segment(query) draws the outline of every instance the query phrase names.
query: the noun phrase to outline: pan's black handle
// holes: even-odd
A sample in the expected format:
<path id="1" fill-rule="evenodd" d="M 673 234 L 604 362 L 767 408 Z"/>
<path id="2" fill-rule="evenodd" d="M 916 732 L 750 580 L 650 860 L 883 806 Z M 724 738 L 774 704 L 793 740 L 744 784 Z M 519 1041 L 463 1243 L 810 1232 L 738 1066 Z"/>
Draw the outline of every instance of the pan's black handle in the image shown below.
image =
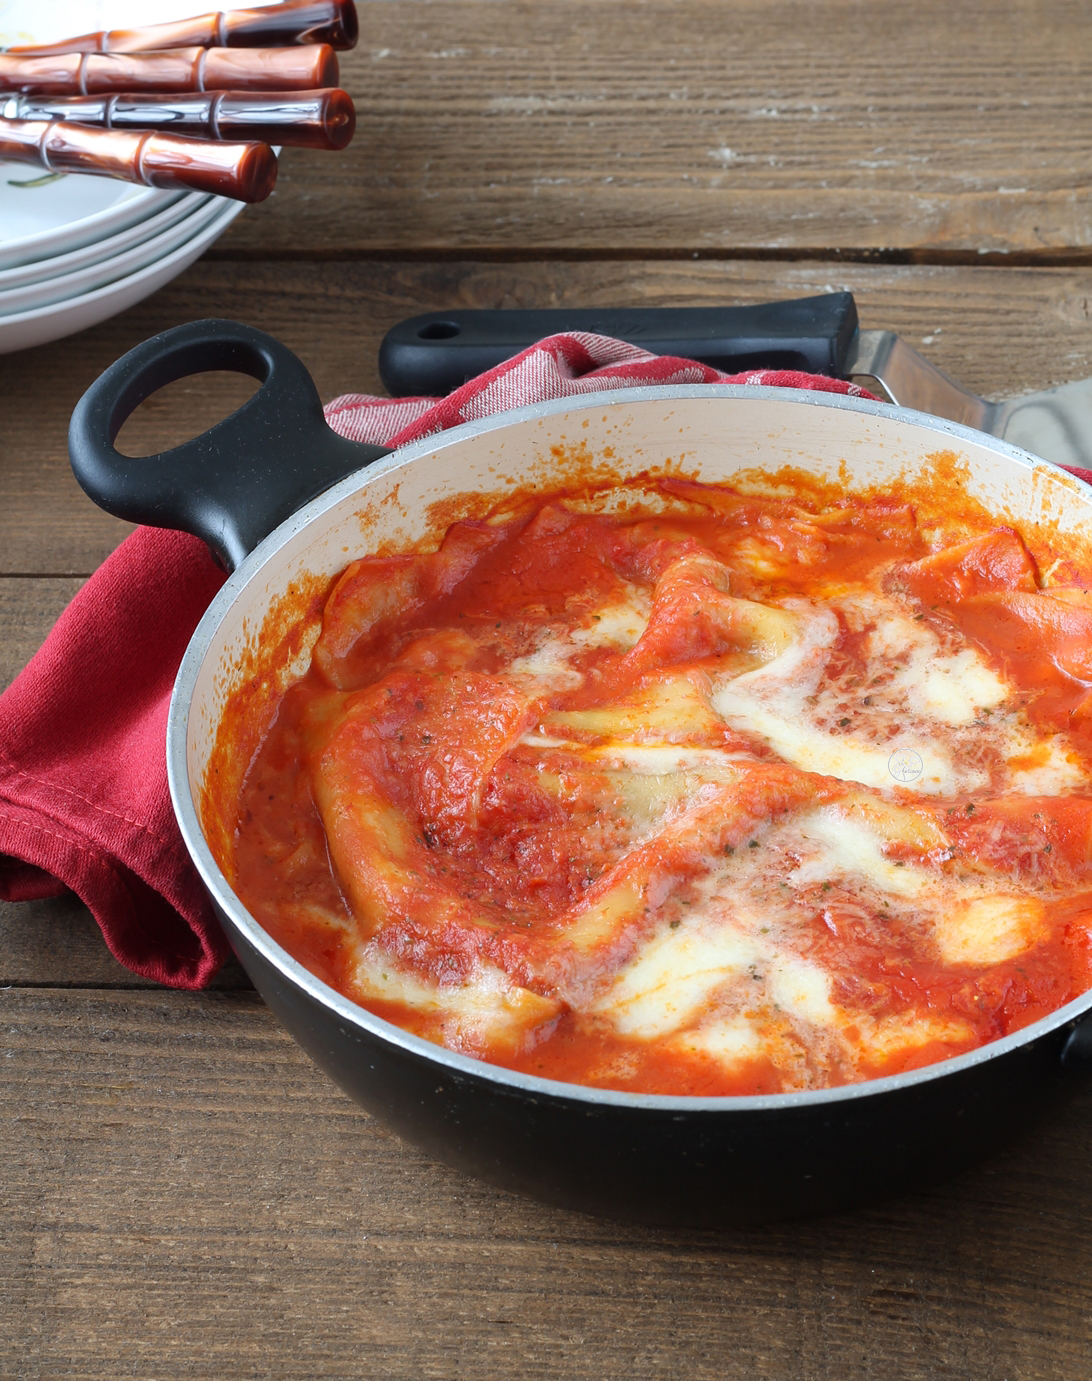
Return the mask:
<path id="1" fill-rule="evenodd" d="M 388 448 L 347 441 L 327 426 L 316 387 L 302 362 L 280 342 L 256 329 L 230 320 L 208 319 L 173 328 L 135 347 L 105 371 L 85 393 L 74 410 L 69 431 L 69 454 L 76 478 L 95 503 L 117 517 L 153 526 L 177 528 L 203 538 L 226 569 L 233 570 L 256 545 L 299 507 L 343 477 L 390 452 Z M 202 435 L 169 451 L 139 459 L 122 456 L 113 443 L 125 420 L 141 402 L 163 386 L 187 376 L 216 370 L 239 372 L 259 380 L 262 386 L 242 407 Z"/>
<path id="2" fill-rule="evenodd" d="M 642 347 L 653 353 L 695 359 L 730 373 L 760 367 L 799 370 L 836 377 L 844 375 L 848 351 L 859 325 L 853 294 L 842 292 L 746 307 L 586 308 L 535 310 L 456 310 L 414 317 L 389 330 L 380 347 L 379 368 L 384 385 L 393 396 L 444 394 L 551 334 L 574 331 L 607 335 Z"/>

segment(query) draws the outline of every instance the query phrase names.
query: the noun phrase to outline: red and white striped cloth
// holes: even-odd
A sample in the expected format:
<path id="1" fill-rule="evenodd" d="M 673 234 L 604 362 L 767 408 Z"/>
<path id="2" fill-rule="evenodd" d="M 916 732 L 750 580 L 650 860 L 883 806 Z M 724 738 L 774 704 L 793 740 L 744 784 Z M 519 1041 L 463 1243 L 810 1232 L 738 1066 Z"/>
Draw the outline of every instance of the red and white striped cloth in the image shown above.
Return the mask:
<path id="1" fill-rule="evenodd" d="M 473 379 L 443 399 L 425 398 L 389 399 L 360 394 L 342 394 L 325 406 L 326 418 L 332 428 L 350 440 L 399 446 L 457 425 L 529 404 L 599 391 L 649 385 L 730 383 L 763 385 L 873 397 L 856 384 L 797 371 L 759 370 L 729 375 L 701 363 L 677 357 L 656 356 L 631 344 L 587 333 L 571 333 L 549 337 L 510 360 Z"/>
<path id="2" fill-rule="evenodd" d="M 174 532 L 142 527 L 127 539 L 77 594 L 29 665 L 0 698 L 0 897 L 18 902 L 75 891 L 92 910 L 115 957 L 138 974 L 173 986 L 196 989 L 208 983 L 228 953 L 227 943 L 177 829 L 169 799 L 165 761 L 165 727 L 170 693 L 187 641 L 224 578 L 201 540 Z M 738 382 L 862 395 L 853 384 L 789 371 L 757 371 L 731 376 L 689 360 L 654 356 L 621 342 L 588 334 L 551 337 L 441 399 L 393 400 L 354 394 L 338 397 L 325 409 L 329 424 L 346 438 L 396 446 L 473 419 L 543 400 L 650 384 Z"/>

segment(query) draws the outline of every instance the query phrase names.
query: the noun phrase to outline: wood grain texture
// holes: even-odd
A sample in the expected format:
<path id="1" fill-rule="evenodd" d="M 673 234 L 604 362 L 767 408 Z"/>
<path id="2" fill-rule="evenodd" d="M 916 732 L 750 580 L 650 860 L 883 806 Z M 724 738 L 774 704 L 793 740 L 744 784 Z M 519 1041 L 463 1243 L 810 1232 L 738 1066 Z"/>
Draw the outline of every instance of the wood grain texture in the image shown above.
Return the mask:
<path id="1" fill-rule="evenodd" d="M 572 253 L 669 251 L 806 253 L 896 251 L 938 256 L 975 253 L 1063 254 L 1092 246 L 1092 209 L 1087 140 L 1092 29 L 1084 0 L 1004 0 L 985 9 L 977 0 L 917 0 L 912 6 L 870 5 L 861 0 L 582 0 L 404 0 L 362 6 L 360 47 L 342 58 L 342 81 L 355 99 L 359 122 L 354 142 L 338 156 L 286 150 L 277 190 L 261 208 L 238 218 L 219 252 L 296 255 L 494 249 L 511 257 L 533 257 L 536 247 Z"/>
<path id="2" fill-rule="evenodd" d="M 415 313 L 446 307 L 738 303 L 787 298 L 849 287 L 856 295 L 865 326 L 895 328 L 934 362 L 970 387 L 991 396 L 1006 396 L 1092 374 L 1092 269 L 1015 269 L 806 263 L 680 261 L 664 262 L 480 264 L 471 262 L 243 263 L 202 261 L 153 297 L 111 321 L 64 341 L 6 357 L 0 375 L 0 492 L 0 572 L 87 576 L 131 529 L 96 509 L 77 486 L 68 466 L 66 440 L 70 412 L 87 385 L 117 357 L 149 336 L 186 320 L 213 315 L 232 316 L 272 332 L 302 356 L 325 399 L 346 391 L 382 392 L 376 365 L 379 342 L 392 324 Z M 173 385 L 146 402 L 122 432 L 122 443 L 135 455 L 180 443 L 236 407 L 254 386 L 236 376 L 210 375 Z"/>
<path id="3" fill-rule="evenodd" d="M 866 326 L 892 327 L 964 384 L 995 398 L 1092 375 L 1092 210 L 1087 141 L 1092 30 L 1083 0 L 927 0 L 905 7 L 827 0 L 402 0 L 361 5 L 362 43 L 341 65 L 360 116 L 356 141 L 340 156 L 286 151 L 275 196 L 240 217 L 210 255 L 147 301 L 87 333 L 0 360 L 0 687 L 19 671 L 69 597 L 131 528 L 97 511 L 73 482 L 65 453 L 68 416 L 85 387 L 120 354 L 159 330 L 203 316 L 229 315 L 272 331 L 302 356 L 324 396 L 380 390 L 375 357 L 383 333 L 403 317 L 434 308 L 749 302 L 851 288 Z M 0 909 L 0 1377 L 406 1378 L 757 1381 L 1087 1381 L 1092 1342 L 1092 1091 L 1088 1087 L 1011 1149 L 949 1184 L 854 1215 L 734 1235 L 652 1233 L 542 1208 L 466 1180 L 399 1142 L 335 1091 L 280 1030 L 234 963 L 200 996 L 151 988 L 111 959 L 86 908 L 72 896 Z M 221 375 L 181 382 L 147 400 L 121 434 L 123 450 L 144 455 L 191 437 L 243 401 L 251 382 Z"/>
<path id="4" fill-rule="evenodd" d="M 810 1381 L 1037 1381 L 1085 1377 L 1092 1336 L 1092 1093 L 1084 1091 L 1012 1149 L 948 1185 L 857 1214 L 739 1234 L 668 1233 L 619 1226 L 508 1197 L 437 1165 L 366 1118 L 318 1074 L 252 995 L 22 992 L 0 993 L 0 1156 L 4 1233 L 0 1239 L 0 1373 L 13 1376 L 136 1376 L 584 1378 L 806 1378 Z"/>

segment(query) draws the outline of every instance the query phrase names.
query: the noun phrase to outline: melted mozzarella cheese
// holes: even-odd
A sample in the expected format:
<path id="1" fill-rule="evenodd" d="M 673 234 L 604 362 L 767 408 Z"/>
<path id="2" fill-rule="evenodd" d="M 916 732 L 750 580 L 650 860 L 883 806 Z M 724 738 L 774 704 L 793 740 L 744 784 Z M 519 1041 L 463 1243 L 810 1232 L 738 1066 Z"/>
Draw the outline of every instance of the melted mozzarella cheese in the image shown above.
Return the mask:
<path id="1" fill-rule="evenodd" d="M 731 684 L 714 695 L 713 704 L 732 728 L 758 736 L 782 758 L 800 769 L 875 788 L 891 787 L 895 781 L 890 764 L 899 755 L 911 763 L 922 762 L 920 776 L 901 783 L 924 794 L 935 794 L 974 789 L 985 783 L 985 774 L 968 769 L 956 774 L 951 759 L 941 744 L 934 742 L 923 744 L 920 736 L 901 734 L 881 745 L 845 733 L 833 734 L 797 717 L 800 698 L 794 695 L 779 697 L 771 707 L 748 702 Z"/>
<path id="2" fill-rule="evenodd" d="M 878 1018 L 837 1005 L 832 1001 L 830 976 L 816 965 L 797 960 L 781 965 L 769 986 L 774 1003 L 798 1022 L 802 1020 L 836 1041 L 850 1062 L 884 1060 L 935 1041 L 955 1044 L 966 1041 L 972 1033 L 968 1024 L 927 1013 L 901 1012 Z"/>
<path id="3" fill-rule="evenodd" d="M 625 1038 L 645 1043 L 661 1041 L 729 1067 L 764 1058 L 779 1068 L 787 1086 L 804 1087 L 812 1077 L 804 1051 L 824 1048 L 847 1069 L 881 1063 L 934 1043 L 962 1049 L 974 1034 L 966 1023 L 912 1010 L 877 1016 L 836 1002 L 831 973 L 797 950 L 798 906 L 810 907 L 808 888 L 835 882 L 885 917 L 910 907 L 946 962 L 987 965 L 1012 957 L 1036 942 L 1038 903 L 1023 897 L 984 898 L 925 862 L 948 842 L 929 816 L 867 793 L 849 791 L 844 799 L 804 810 L 774 826 L 762 843 L 784 861 L 764 864 L 747 850 L 732 862 L 710 856 L 697 904 L 643 942 L 587 1010 Z M 640 832 L 654 830 L 698 798 L 704 784 L 731 782 L 738 753 L 665 741 L 682 724 L 692 733 L 710 708 L 734 729 L 757 735 L 787 763 L 873 789 L 892 787 L 891 756 L 900 751 L 923 759 L 921 777 L 898 784 L 928 794 L 973 790 L 987 779 L 980 766 L 952 758 L 960 730 L 985 731 L 1008 750 L 1014 785 L 1080 781 L 1079 768 L 1062 741 L 1042 740 L 1004 708 L 1010 691 L 972 647 L 944 647 L 934 632 L 899 612 L 882 596 L 851 591 L 843 597 L 845 623 L 866 634 L 870 714 L 856 701 L 851 732 L 832 732 L 829 726 L 847 689 L 828 679 L 828 665 L 842 628 L 834 608 L 789 599 L 796 638 L 773 659 L 717 685 L 709 703 L 686 678 L 647 688 L 614 708 L 553 714 L 541 728 L 595 733 L 595 745 L 537 732 L 522 739 L 527 747 L 558 747 L 606 777 Z M 595 955 L 622 923 L 648 909 L 650 898 L 625 884 L 588 909 L 569 934 L 575 951 Z M 553 674 L 575 650 L 575 634 L 566 648 L 555 639 L 538 650 L 534 664 Z M 605 620 L 604 641 L 639 637 L 638 621 L 621 612 Z M 740 898 L 745 887 L 764 894 L 763 905 L 751 908 Z M 892 845 L 917 852 L 918 858 L 889 858 Z M 896 713 L 909 727 L 893 736 L 889 727 Z"/>
<path id="4" fill-rule="evenodd" d="M 483 961 L 458 985 L 436 985 L 398 966 L 373 943 L 363 947 L 358 955 L 351 981 L 355 994 L 360 998 L 398 1003 L 426 1018 L 440 1019 L 445 1043 L 457 1048 L 475 1049 L 485 1041 L 517 1046 L 527 1034 L 558 1016 L 559 1004 L 515 984 L 507 973 Z"/>
<path id="5" fill-rule="evenodd" d="M 888 1060 L 897 1055 L 912 1052 L 934 1042 L 955 1047 L 964 1046 L 973 1041 L 974 1032 L 968 1023 L 935 1015 L 906 1012 L 893 1014 L 878 1019 L 867 1016 L 847 1014 L 842 1023 L 850 1028 L 845 1034 L 851 1039 L 857 1055 L 872 1063 Z"/>
<path id="6" fill-rule="evenodd" d="M 713 1019 L 677 1035 L 670 1044 L 682 1054 L 701 1054 L 711 1058 L 721 1065 L 730 1067 L 759 1058 L 767 1053 L 767 1043 L 759 1026 L 753 1019 L 743 1016 L 722 1019 Z"/>
<path id="7" fill-rule="evenodd" d="M 1009 687 L 991 670 L 977 651 L 967 646 L 954 653 L 943 652 L 938 637 L 929 628 L 893 608 L 891 602 L 874 597 L 867 601 L 856 600 L 858 609 L 871 607 L 878 622 L 868 638 L 870 659 L 877 668 L 898 666 L 886 694 L 904 698 L 908 710 L 922 717 L 955 727 L 972 724 L 983 708 L 994 709 L 1009 697 Z"/>
<path id="8" fill-rule="evenodd" d="M 759 737 L 787 762 L 807 770 L 877 787 L 890 781 L 887 755 L 875 746 L 845 734 L 833 734 L 817 727 L 815 722 L 821 677 L 841 628 L 833 611 L 821 606 L 807 607 L 802 600 L 791 602 L 801 624 L 800 636 L 785 652 L 764 665 L 725 682 L 711 696 L 711 707 L 734 729 Z"/>
<path id="9" fill-rule="evenodd" d="M 600 737 L 652 743 L 682 741 L 688 738 L 700 739 L 714 736 L 720 722 L 711 709 L 703 692 L 684 675 L 665 678 L 643 686 L 622 700 L 591 709 L 549 713 L 541 727 L 544 732 L 561 731 L 584 733 Z"/>
<path id="10" fill-rule="evenodd" d="M 980 895 L 981 877 L 969 885 L 924 862 L 925 855 L 945 844 L 945 835 L 926 814 L 857 791 L 832 804 L 805 809 L 769 828 L 755 848 L 707 858 L 707 874 L 681 919 L 654 932 L 619 971 L 591 1009 L 624 1037 L 645 1042 L 669 1040 L 671 1047 L 732 1067 L 762 1058 L 775 1065 L 787 1087 L 807 1087 L 813 1076 L 804 1051 L 822 1048 L 845 1069 L 870 1068 L 935 1043 L 958 1050 L 973 1042 L 972 1027 L 960 1020 L 908 1009 L 877 1016 L 836 999 L 832 973 L 798 947 L 816 903 L 805 894 L 814 883 L 835 881 L 863 904 L 869 896 L 882 926 L 899 912 L 926 936 L 932 934 L 945 962 L 989 964 L 1011 957 L 1036 939 L 1035 919 L 1043 910 L 1035 899 L 1006 896 L 998 906 Z M 922 862 L 891 860 L 884 851 L 893 845 L 919 850 Z"/>
<path id="11" fill-rule="evenodd" d="M 610 648 L 624 653 L 636 644 L 647 624 L 651 600 L 649 592 L 639 586 L 628 585 L 614 598 L 588 614 L 588 624 L 560 631 L 547 629 L 542 642 L 529 653 L 512 660 L 506 672 L 517 681 L 538 683 L 537 688 L 557 691 L 577 688 L 583 683 L 583 675 L 570 664 L 577 652 L 593 648 Z"/>
<path id="12" fill-rule="evenodd" d="M 593 1011 L 610 1018 L 620 1034 L 645 1040 L 654 1040 L 692 1022 L 696 1014 L 705 1007 L 716 990 L 748 970 L 758 957 L 756 945 L 726 927 L 704 928 L 690 926 L 666 930 L 644 945 L 634 960 L 620 970 L 609 990 L 594 1004 Z"/>
<path id="13" fill-rule="evenodd" d="M 983 965 L 995 964 L 1015 957 L 1030 948 L 1043 936 L 1044 910 L 1040 901 L 1028 896 L 996 894 L 968 899 L 945 909 L 935 917 L 935 931 L 938 948 L 945 963 Z"/>
<path id="14" fill-rule="evenodd" d="M 814 699 L 830 650 L 839 635 L 839 625 L 833 612 L 818 606 L 809 608 L 801 601 L 791 602 L 799 617 L 799 637 L 781 654 L 761 666 L 730 679 L 715 689 L 710 702 L 714 711 L 733 728 L 756 735 L 766 741 L 782 757 L 796 765 L 816 751 L 822 756 L 833 750 L 826 744 L 827 735 L 817 736 L 809 726 L 809 700 Z M 825 771 L 821 765 L 810 770 Z"/>
<path id="15" fill-rule="evenodd" d="M 877 744 L 852 733 L 833 733 L 812 723 L 806 711 L 805 698 L 791 687 L 761 687 L 756 696 L 754 684 L 740 686 L 741 677 L 716 691 L 711 704 L 733 729 L 759 737 L 784 760 L 800 769 L 875 788 L 886 788 L 898 783 L 926 795 L 973 791 L 986 783 L 985 773 L 966 765 L 957 771 L 942 741 L 924 741 L 920 734 L 902 733 Z M 911 764 L 911 772 L 920 766 L 919 775 L 908 780 L 904 772 L 896 777 L 892 765 L 902 760 Z"/>
<path id="16" fill-rule="evenodd" d="M 512 660 L 508 668 L 508 675 L 518 682 L 532 681 L 555 690 L 579 688 L 583 681 L 583 675 L 569 665 L 575 650 L 569 637 L 552 637 L 543 642 L 533 652 Z"/>
<path id="17" fill-rule="evenodd" d="M 888 596 L 858 590 L 843 594 L 827 608 L 790 600 L 802 625 L 801 636 L 785 653 L 766 665 L 722 681 L 711 696 L 711 707 L 735 730 L 758 737 L 786 761 L 803 769 L 877 788 L 899 787 L 926 795 L 971 794 L 990 784 L 988 762 L 1012 759 L 1010 788 L 1029 794 L 1050 794 L 1079 785 L 1083 771 L 1076 757 L 1063 750 L 1034 762 L 1027 755 L 1042 741 L 1017 720 L 1009 687 L 987 664 L 975 647 L 943 644 L 935 632 L 907 614 Z M 864 666 L 847 681 L 824 675 L 838 634 L 837 608 L 851 632 L 864 633 Z"/>
<path id="18" fill-rule="evenodd" d="M 766 984 L 768 996 L 776 1008 L 818 1027 L 835 1027 L 838 1023 L 838 1012 L 831 1000 L 831 976 L 816 964 L 788 953 L 775 953 L 770 960 Z"/>
<path id="19" fill-rule="evenodd" d="M 971 648 L 954 655 L 936 655 L 902 674 L 907 678 L 913 677 L 908 686 L 910 705 L 924 715 L 954 726 L 964 726 L 973 723 L 983 708 L 995 708 L 1008 698 L 1008 688 Z"/>
<path id="20" fill-rule="evenodd" d="M 689 748 L 655 744 L 615 743 L 607 746 L 585 749 L 582 754 L 590 761 L 616 763 L 635 773 L 661 775 L 670 773 L 693 772 L 706 774 L 712 779 L 722 779 L 737 775 L 731 772 L 729 755 L 716 749 Z M 572 746 L 580 752 L 577 745 Z"/>
<path id="21" fill-rule="evenodd" d="M 651 593 L 647 589 L 630 584 L 613 600 L 599 607 L 593 612 L 588 626 L 574 629 L 571 635 L 573 643 L 580 647 L 609 647 L 625 653 L 637 644 L 648 623 L 651 606 Z"/>
<path id="22" fill-rule="evenodd" d="M 889 860 L 884 854 L 885 837 L 863 820 L 847 818 L 837 807 L 825 807 L 802 818 L 798 828 L 805 847 L 812 846 L 801 862 L 787 877 L 790 886 L 798 889 L 839 878 L 848 878 L 867 882 L 880 891 L 903 897 L 917 896 L 929 884 L 929 876 L 924 870 L 909 864 Z"/>
<path id="23" fill-rule="evenodd" d="M 1046 796 L 1061 795 L 1087 784 L 1079 757 L 1061 735 L 1038 738 L 1027 725 L 1017 724 L 1007 731 L 1004 748 L 1013 789 L 1028 796 Z"/>

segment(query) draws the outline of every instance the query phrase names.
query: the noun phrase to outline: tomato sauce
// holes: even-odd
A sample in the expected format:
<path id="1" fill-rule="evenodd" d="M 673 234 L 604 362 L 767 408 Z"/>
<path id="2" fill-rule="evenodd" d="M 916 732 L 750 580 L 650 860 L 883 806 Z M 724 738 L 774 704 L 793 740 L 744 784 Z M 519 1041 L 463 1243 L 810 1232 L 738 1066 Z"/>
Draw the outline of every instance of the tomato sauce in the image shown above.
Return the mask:
<path id="1" fill-rule="evenodd" d="M 631 1091 L 719 1096 L 829 1086 L 917 1067 L 991 1041 L 1056 1009 L 1092 985 L 1092 779 L 1086 733 L 1092 684 L 1092 601 L 1078 583 L 1044 587 L 1037 563 L 1015 530 L 921 531 L 906 501 L 846 499 L 826 506 L 665 479 L 662 513 L 599 514 L 557 497 L 520 516 L 455 523 L 435 553 L 355 560 L 331 587 L 309 671 L 288 690 L 242 784 L 234 844 L 235 889 L 261 926 L 317 976 L 381 1016 L 450 1048 L 545 1077 Z"/>

